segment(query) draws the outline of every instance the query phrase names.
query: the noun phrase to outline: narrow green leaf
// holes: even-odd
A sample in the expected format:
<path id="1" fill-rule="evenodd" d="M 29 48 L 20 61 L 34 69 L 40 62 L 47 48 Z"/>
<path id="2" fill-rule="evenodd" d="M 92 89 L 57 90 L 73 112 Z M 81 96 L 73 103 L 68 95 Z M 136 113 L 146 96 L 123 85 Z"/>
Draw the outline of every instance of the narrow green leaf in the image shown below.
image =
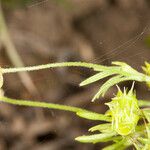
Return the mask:
<path id="1" fill-rule="evenodd" d="M 92 83 L 102 79 L 111 75 L 115 74 L 116 73 L 112 72 L 108 71 L 110 72 L 101 72 L 94 75 L 88 78 L 82 82 L 81 81 L 80 86 L 84 86 Z"/>
<path id="2" fill-rule="evenodd" d="M 97 134 L 86 136 L 81 136 L 74 139 L 76 140 L 83 143 L 95 143 L 93 144 L 100 142 L 104 142 L 111 141 L 113 136 L 114 136 L 117 134 L 113 132 L 111 133 L 107 133 Z"/>
<path id="3" fill-rule="evenodd" d="M 93 101 L 99 98 L 101 95 L 104 96 L 108 89 L 114 85 L 124 81 L 130 80 L 134 80 L 134 77 L 123 77 L 122 75 L 119 75 L 115 76 L 106 81 L 101 87 L 97 93 L 92 100 Z"/>
<path id="4" fill-rule="evenodd" d="M 80 86 L 84 86 L 85 85 L 90 84 L 97 81 L 112 75 L 122 73 L 120 71 L 120 67 L 115 67 L 117 66 L 113 67 L 115 66 L 111 67 L 105 67 L 102 72 L 97 73 L 94 75 L 88 78 L 82 82 L 81 81 Z"/>
<path id="5" fill-rule="evenodd" d="M 105 92 L 112 86 L 123 80 L 124 79 L 120 77 L 123 77 L 120 75 L 116 75 L 118 76 L 115 76 L 106 81 L 101 87 L 97 94 L 95 95 L 92 101 L 94 101 L 94 100 L 99 98 L 101 95 L 104 96 Z"/>
<path id="6" fill-rule="evenodd" d="M 112 86 L 115 84 L 116 84 L 124 79 L 120 77 L 123 77 L 120 75 L 116 75 L 118 76 L 113 77 L 104 83 L 96 94 L 92 100 L 93 101 L 99 98 L 101 95 L 104 96 L 105 92 Z"/>
<path id="7" fill-rule="evenodd" d="M 95 112 L 85 111 L 78 111 L 76 114 L 81 117 L 86 119 L 93 120 L 97 120 L 106 121 L 110 122 L 111 120 L 111 118 L 105 115 L 96 113 Z"/>
<path id="8" fill-rule="evenodd" d="M 111 64 L 119 66 L 128 66 L 128 64 L 124 62 L 117 61 L 113 61 Z"/>
<path id="9" fill-rule="evenodd" d="M 88 78 L 82 82 L 81 81 L 80 86 L 84 86 L 92 83 L 104 78 L 108 76 L 109 76 L 109 74 L 105 72 L 101 72 L 99 73 L 98 73 Z"/>
<path id="10" fill-rule="evenodd" d="M 112 124 L 108 123 L 104 123 L 106 124 L 101 124 L 90 128 L 89 130 L 90 132 L 99 131 L 103 133 L 110 133 L 112 130 Z"/>
<path id="11" fill-rule="evenodd" d="M 125 140 L 123 140 L 121 141 L 106 147 L 101 150 L 123 150 L 127 148 L 129 146 L 125 146 L 124 144 Z"/>

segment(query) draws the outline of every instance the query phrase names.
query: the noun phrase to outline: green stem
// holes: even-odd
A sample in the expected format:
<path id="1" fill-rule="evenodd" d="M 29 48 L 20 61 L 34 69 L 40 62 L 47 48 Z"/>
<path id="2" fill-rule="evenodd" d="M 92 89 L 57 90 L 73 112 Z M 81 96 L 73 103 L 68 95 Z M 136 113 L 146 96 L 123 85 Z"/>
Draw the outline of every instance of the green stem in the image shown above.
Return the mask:
<path id="1" fill-rule="evenodd" d="M 76 107 L 68 106 L 57 104 L 48 103 L 44 102 L 38 102 L 25 100 L 21 100 L 13 99 L 5 97 L 1 97 L 3 98 L 0 98 L 0 101 L 11 104 L 15 105 L 26 106 L 35 107 L 48 108 L 61 110 L 73 112 L 84 111 L 84 109 L 81 109 Z"/>
<path id="2" fill-rule="evenodd" d="M 19 72 L 32 71 L 44 69 L 50 68 L 61 67 L 69 67 L 73 66 L 76 67 L 74 66 L 79 67 L 84 67 L 88 68 L 92 69 L 91 68 L 95 70 L 95 71 L 99 70 L 99 71 L 105 68 L 105 66 L 103 66 L 96 64 L 81 62 L 64 62 L 60 63 L 54 63 L 41 65 L 33 66 L 26 67 L 10 68 L 2 68 L 2 72 L 3 74 L 6 73 L 12 73 Z"/>
<path id="3" fill-rule="evenodd" d="M 110 122 L 111 120 L 111 118 L 102 114 L 97 113 L 83 109 L 76 107 L 69 106 L 57 104 L 42 102 L 38 102 L 25 100 L 21 100 L 13 99 L 5 97 L 1 97 L 0 100 L 0 101 L 11 104 L 16 105 L 22 106 L 37 107 L 45 108 L 54 109 L 68 111 L 76 113 L 76 115 L 82 118 L 84 118 L 90 120 L 98 120 Z"/>

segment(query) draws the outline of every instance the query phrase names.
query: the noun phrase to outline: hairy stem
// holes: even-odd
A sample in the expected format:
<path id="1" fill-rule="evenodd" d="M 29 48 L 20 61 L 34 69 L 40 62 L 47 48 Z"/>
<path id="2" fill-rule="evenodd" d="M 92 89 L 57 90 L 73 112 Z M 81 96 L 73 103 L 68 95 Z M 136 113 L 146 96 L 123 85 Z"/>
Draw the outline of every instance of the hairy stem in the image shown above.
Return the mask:
<path id="1" fill-rule="evenodd" d="M 105 66 L 103 66 L 96 64 L 81 62 L 64 62 L 60 63 L 53 63 L 41 65 L 33 66 L 26 67 L 10 68 L 2 68 L 2 72 L 3 74 L 6 73 L 10 73 L 21 72 L 30 71 L 34 71 L 38 70 L 51 68 L 62 67 L 83 67 L 93 69 L 97 71 L 97 70 L 101 71 L 100 70 L 105 68 Z"/>
<path id="2" fill-rule="evenodd" d="M 11 104 L 15 105 L 26 106 L 35 107 L 48 108 L 61 110 L 75 112 L 82 111 L 84 110 L 76 107 L 75 107 L 63 105 L 57 104 L 48 103 L 44 102 L 36 102 L 38 101 L 34 102 L 36 101 L 21 100 L 13 99 L 5 97 L 1 97 L 3 98 L 0 98 L 0 101 Z"/>
<path id="3" fill-rule="evenodd" d="M 79 117 L 84 118 L 90 120 L 98 120 L 110 122 L 111 120 L 111 118 L 102 114 L 101 114 L 94 112 L 83 109 L 76 107 L 69 106 L 57 104 L 52 103 L 40 102 L 25 100 L 21 100 L 13 99 L 1 96 L 0 99 L 0 101 L 11 104 L 16 105 L 22 106 L 37 107 L 45 108 L 54 109 L 68 111 L 76 113 Z"/>

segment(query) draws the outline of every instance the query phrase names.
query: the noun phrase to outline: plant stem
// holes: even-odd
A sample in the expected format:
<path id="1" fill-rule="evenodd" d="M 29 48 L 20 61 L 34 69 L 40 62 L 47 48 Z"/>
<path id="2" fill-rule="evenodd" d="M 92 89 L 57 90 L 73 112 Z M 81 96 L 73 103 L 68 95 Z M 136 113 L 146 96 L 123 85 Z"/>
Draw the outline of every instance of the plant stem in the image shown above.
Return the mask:
<path id="1" fill-rule="evenodd" d="M 0 101 L 11 104 L 15 105 L 26 106 L 35 107 L 48 108 L 61 110 L 75 112 L 82 111 L 85 109 L 82 109 L 75 107 L 63 105 L 57 104 L 48 103 L 44 102 L 36 102 L 38 101 L 34 102 L 36 101 L 21 100 L 13 99 L 5 97 L 1 97 L 3 98 L 0 98 Z"/>
<path id="2" fill-rule="evenodd" d="M 76 113 L 79 117 L 84 118 L 90 120 L 98 120 L 110 122 L 111 120 L 111 118 L 107 116 L 106 116 L 103 114 L 101 114 L 94 112 L 84 109 L 83 109 L 76 107 L 69 106 L 57 104 L 43 102 L 39 102 L 26 100 L 21 100 L 13 99 L 1 96 L 0 99 L 0 101 L 11 104 L 16 105 L 22 106 L 37 107 L 45 108 L 54 109 L 68 111 Z"/>
<path id="3" fill-rule="evenodd" d="M 26 67 L 10 68 L 2 68 L 2 72 L 3 74 L 6 73 L 10 73 L 21 72 L 30 71 L 34 71 L 38 70 L 51 68 L 62 67 L 83 67 L 93 69 L 96 71 L 98 71 L 99 69 L 99 71 L 105 68 L 105 66 L 103 66 L 96 64 L 81 62 L 64 62 L 60 63 L 53 63 L 41 65 L 33 66 Z"/>

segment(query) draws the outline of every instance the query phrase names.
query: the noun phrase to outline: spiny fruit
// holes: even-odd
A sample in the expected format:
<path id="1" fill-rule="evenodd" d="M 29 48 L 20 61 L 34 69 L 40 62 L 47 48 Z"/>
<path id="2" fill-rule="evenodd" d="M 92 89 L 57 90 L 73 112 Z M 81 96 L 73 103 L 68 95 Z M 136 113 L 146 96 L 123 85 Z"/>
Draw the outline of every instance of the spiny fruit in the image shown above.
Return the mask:
<path id="1" fill-rule="evenodd" d="M 124 135 L 122 136 L 128 135 L 134 132 L 136 127 L 139 120 L 140 109 L 139 108 L 138 104 L 138 100 L 137 100 L 135 92 L 133 92 L 133 85 L 130 91 L 128 93 L 126 89 L 122 92 L 118 86 L 118 91 L 117 95 L 113 98 L 112 97 L 112 101 L 108 103 L 105 104 L 108 105 L 110 109 L 110 114 L 112 118 L 112 126 L 113 130 L 114 130 L 120 135 Z"/>

